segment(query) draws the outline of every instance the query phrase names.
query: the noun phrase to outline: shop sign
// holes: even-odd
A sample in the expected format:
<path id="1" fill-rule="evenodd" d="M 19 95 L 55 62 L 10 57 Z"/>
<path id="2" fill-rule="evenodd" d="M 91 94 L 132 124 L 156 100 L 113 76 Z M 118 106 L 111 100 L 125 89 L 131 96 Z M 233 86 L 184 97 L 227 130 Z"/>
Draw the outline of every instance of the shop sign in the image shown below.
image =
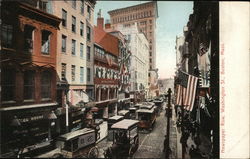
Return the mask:
<path id="1" fill-rule="evenodd" d="M 95 132 L 91 132 L 93 133 L 86 134 L 82 136 L 79 137 L 78 142 L 78 148 L 80 148 L 84 147 L 93 143 L 95 143 Z"/>
<path id="2" fill-rule="evenodd" d="M 38 116 L 33 116 L 19 119 L 20 121 L 20 122 L 24 123 L 32 121 L 36 121 L 39 120 L 44 119 L 44 116 L 42 115 L 36 115 Z"/>

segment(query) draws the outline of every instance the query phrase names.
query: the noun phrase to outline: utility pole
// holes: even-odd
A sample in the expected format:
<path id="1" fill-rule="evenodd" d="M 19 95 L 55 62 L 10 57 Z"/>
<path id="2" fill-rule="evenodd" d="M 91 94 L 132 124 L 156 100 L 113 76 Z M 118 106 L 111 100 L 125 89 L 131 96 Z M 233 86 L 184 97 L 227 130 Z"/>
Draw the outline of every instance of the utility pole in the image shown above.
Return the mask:
<path id="1" fill-rule="evenodd" d="M 170 114 L 171 98 L 171 94 L 172 92 L 170 87 L 168 90 L 168 96 L 167 94 L 168 98 L 168 103 L 167 108 L 168 106 L 167 113 L 167 133 L 166 138 L 167 142 L 165 143 L 168 144 L 163 146 L 167 147 L 165 149 L 166 152 L 165 153 L 166 156 L 164 157 L 167 159 L 169 159 L 169 154 L 170 156 L 169 152 L 170 148 L 170 138 L 169 140 L 170 136 Z"/>

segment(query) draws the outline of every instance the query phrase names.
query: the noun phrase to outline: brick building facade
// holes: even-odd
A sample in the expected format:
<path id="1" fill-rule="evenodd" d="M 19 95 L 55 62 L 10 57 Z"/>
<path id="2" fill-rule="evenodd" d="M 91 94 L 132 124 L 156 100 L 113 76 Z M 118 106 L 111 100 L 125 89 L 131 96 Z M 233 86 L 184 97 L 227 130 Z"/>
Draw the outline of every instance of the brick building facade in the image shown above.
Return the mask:
<path id="1" fill-rule="evenodd" d="M 50 125 L 49 115 L 57 108 L 56 97 L 56 79 L 57 75 L 56 71 L 57 33 L 58 27 L 61 20 L 59 18 L 48 13 L 46 9 L 42 8 L 41 1 L 12 2 L 4 1 L 1 4 L 2 19 L 1 36 L 1 105 L 0 109 L 1 115 L 1 156 L 5 157 L 14 155 L 13 153 L 15 148 L 22 148 L 43 142 L 50 138 L 51 130 L 54 135 L 54 127 Z"/>

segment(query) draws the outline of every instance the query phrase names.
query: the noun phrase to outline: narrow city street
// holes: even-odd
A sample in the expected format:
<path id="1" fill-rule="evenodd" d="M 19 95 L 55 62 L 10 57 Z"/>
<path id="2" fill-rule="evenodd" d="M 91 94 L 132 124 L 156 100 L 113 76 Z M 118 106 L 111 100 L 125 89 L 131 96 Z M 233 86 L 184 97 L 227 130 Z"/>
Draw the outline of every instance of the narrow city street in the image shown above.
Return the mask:
<path id="1" fill-rule="evenodd" d="M 93 0 L 69 1 L 35 0 L 15 1 L 2 0 L 1 7 L 3 15 L 1 33 L 1 105 L 0 109 L 1 117 L 1 125 L 0 158 L 7 158 L 78 158 L 82 157 L 91 158 L 109 158 L 157 158 L 161 159 L 174 158 L 219 158 L 219 63 L 219 4 L 207 2 L 165 2 L 151 1 L 147 2 L 133 1 L 106 2 Z"/>
<path id="2" fill-rule="evenodd" d="M 161 112 L 159 116 L 157 117 L 156 122 L 153 129 L 151 133 L 145 132 L 140 132 L 139 135 L 139 145 L 138 149 L 134 155 L 133 154 L 133 158 L 164 158 L 164 151 L 163 153 L 164 145 L 164 141 L 166 133 L 166 129 L 167 125 L 166 126 L 167 121 L 167 117 L 165 115 L 165 109 L 166 103 L 164 102 L 162 111 Z M 99 144 L 98 142 L 99 153 L 99 157 L 104 157 L 103 154 L 104 151 L 107 147 L 112 145 L 112 141 L 107 141 L 107 139 L 102 140 Z M 171 139 L 170 142 L 174 142 L 173 143 L 169 145 L 176 145 L 176 138 L 171 138 L 175 136 L 170 136 Z M 171 129 L 171 131 L 170 135 L 172 134 L 176 134 L 175 129 Z"/>
<path id="3" fill-rule="evenodd" d="M 167 119 L 165 115 L 165 107 L 166 103 L 164 103 L 162 113 L 161 111 L 160 116 L 157 117 L 156 122 L 154 128 L 151 133 L 140 133 L 140 142 L 139 147 L 137 151 L 134 155 L 133 157 L 136 158 L 160 158 L 163 156 L 164 142 L 165 137 L 166 133 L 166 129 L 167 125 L 166 126 L 167 120 Z"/>

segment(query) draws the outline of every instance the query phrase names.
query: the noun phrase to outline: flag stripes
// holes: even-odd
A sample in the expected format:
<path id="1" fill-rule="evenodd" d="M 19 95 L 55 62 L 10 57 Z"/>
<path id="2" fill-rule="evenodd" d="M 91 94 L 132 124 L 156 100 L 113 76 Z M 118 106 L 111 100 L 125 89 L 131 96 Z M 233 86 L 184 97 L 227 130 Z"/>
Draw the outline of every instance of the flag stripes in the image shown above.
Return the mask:
<path id="1" fill-rule="evenodd" d="M 194 103 L 196 92 L 196 90 L 198 79 L 199 78 L 191 75 L 187 75 L 188 78 L 183 79 L 179 79 L 181 80 L 188 81 L 183 83 L 185 83 L 184 85 L 178 84 L 177 85 L 177 90 L 176 105 L 184 106 L 185 109 L 189 111 L 192 111 Z M 183 75 L 182 77 L 184 77 Z"/>
<path id="2" fill-rule="evenodd" d="M 184 97 L 185 99 L 184 106 L 186 106 L 186 109 L 190 111 L 192 111 L 194 103 L 196 92 L 196 90 L 198 78 L 194 76 L 190 75 L 189 76 L 187 88 L 187 92 L 185 96 Z"/>

